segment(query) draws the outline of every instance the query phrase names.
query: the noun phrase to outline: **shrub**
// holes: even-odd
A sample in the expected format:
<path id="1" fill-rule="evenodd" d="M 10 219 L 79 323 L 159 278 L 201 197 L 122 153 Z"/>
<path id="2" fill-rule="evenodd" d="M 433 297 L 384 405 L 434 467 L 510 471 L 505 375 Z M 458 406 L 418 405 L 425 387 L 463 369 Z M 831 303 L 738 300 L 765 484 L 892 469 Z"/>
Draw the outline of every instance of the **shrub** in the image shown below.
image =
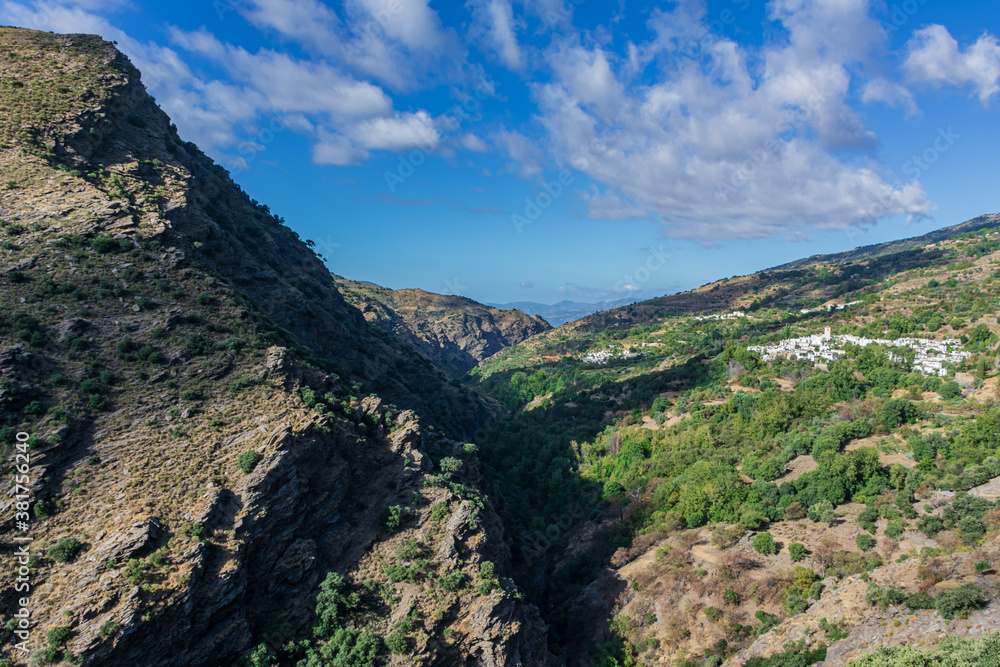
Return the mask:
<path id="1" fill-rule="evenodd" d="M 462 471 L 464 465 L 461 460 L 453 457 L 443 457 L 439 463 L 439 466 L 443 474 L 456 474 Z"/>
<path id="2" fill-rule="evenodd" d="M 723 598 L 727 604 L 736 605 L 740 604 L 740 598 L 738 594 L 732 589 L 725 589 L 723 594 Z"/>
<path id="3" fill-rule="evenodd" d="M 344 575 L 331 571 L 320 585 L 320 592 L 317 596 L 316 605 L 317 626 L 316 631 L 317 636 L 328 636 L 336 630 L 344 618 L 359 607 L 361 602 L 360 595 L 356 592 L 348 592 L 348 584 Z"/>
<path id="4" fill-rule="evenodd" d="M 904 603 L 906 607 L 912 610 L 929 609 L 935 608 L 935 599 L 929 594 L 925 592 L 918 592 L 908 597 Z"/>
<path id="5" fill-rule="evenodd" d="M 798 502 L 794 502 L 785 507 L 784 516 L 785 520 L 799 520 L 807 516 L 807 510 L 805 506 Z"/>
<path id="6" fill-rule="evenodd" d="M 36 518 L 42 519 L 51 516 L 53 512 L 53 504 L 47 500 L 38 500 L 34 506 L 33 511 Z"/>
<path id="7" fill-rule="evenodd" d="M 120 623 L 111 620 L 107 620 L 100 626 L 99 633 L 102 638 L 108 638 L 117 634 L 121 627 Z"/>
<path id="8" fill-rule="evenodd" d="M 63 537 L 56 544 L 49 548 L 47 552 L 49 557 L 58 562 L 65 563 L 71 561 L 79 552 L 83 546 L 75 537 Z"/>
<path id="9" fill-rule="evenodd" d="M 809 602 L 799 595 L 790 592 L 787 593 L 782 601 L 782 605 L 790 616 L 794 616 L 807 610 L 809 607 Z"/>
<path id="10" fill-rule="evenodd" d="M 387 508 L 382 514 L 381 519 L 381 523 L 384 528 L 389 531 L 394 531 L 398 529 L 405 517 L 405 511 L 402 506 L 396 505 Z"/>
<path id="11" fill-rule="evenodd" d="M 434 522 L 438 522 L 450 513 L 447 501 L 440 501 L 432 507 L 430 515 L 430 520 Z"/>
<path id="12" fill-rule="evenodd" d="M 897 539 L 905 532 L 907 525 L 905 519 L 900 518 L 896 519 L 890 520 L 885 530 L 885 534 L 890 538 Z"/>
<path id="13" fill-rule="evenodd" d="M 389 634 L 385 639 L 386 648 L 393 654 L 403 654 L 407 652 L 409 648 L 409 643 L 405 634 L 397 630 Z"/>
<path id="14" fill-rule="evenodd" d="M 975 562 L 974 567 L 975 572 L 979 574 L 984 573 L 988 571 L 992 568 L 992 562 L 988 560 L 980 560 Z"/>
<path id="15" fill-rule="evenodd" d="M 942 385 L 938 393 L 942 398 L 947 399 L 955 398 L 961 395 L 961 389 L 957 382 L 951 381 Z"/>
<path id="16" fill-rule="evenodd" d="M 705 616 L 707 617 L 709 621 L 713 623 L 717 623 L 722 617 L 722 612 L 717 608 L 713 606 L 709 606 L 704 609 Z"/>
<path id="17" fill-rule="evenodd" d="M 715 527 L 712 533 L 711 543 L 714 547 L 722 549 L 728 548 L 736 544 L 743 536 L 746 532 L 746 527 L 740 524 L 738 524 L 731 528 L 720 525 Z"/>
<path id="18" fill-rule="evenodd" d="M 891 605 L 901 603 L 908 598 L 905 592 L 891 587 L 881 588 L 875 581 L 870 581 L 866 593 L 866 602 L 871 606 L 877 605 L 884 609 Z"/>
<path id="19" fill-rule="evenodd" d="M 38 415 L 43 414 L 45 410 L 41 402 L 37 400 L 33 400 L 24 407 L 22 411 L 25 415 Z"/>
<path id="20" fill-rule="evenodd" d="M 211 341 L 201 334 L 195 334 L 190 336 L 186 342 L 186 348 L 191 354 L 197 356 L 209 354 L 214 351 L 214 345 Z"/>
<path id="21" fill-rule="evenodd" d="M 982 594 L 982 590 L 979 586 L 969 583 L 956 588 L 941 592 L 937 597 L 935 604 L 935 609 L 944 619 L 953 619 L 958 614 L 984 606 L 986 602 Z"/>
<path id="22" fill-rule="evenodd" d="M 821 596 L 824 589 L 823 584 L 819 581 L 815 581 L 809 586 L 808 593 L 808 599 L 818 600 Z"/>
<path id="23" fill-rule="evenodd" d="M 795 562 L 800 562 L 807 556 L 807 549 L 803 544 L 795 542 L 790 544 L 788 548 L 791 559 Z"/>
<path id="24" fill-rule="evenodd" d="M 249 450 L 240 454 L 237 461 L 237 465 L 243 473 L 248 474 L 253 471 L 263 456 L 254 450 Z"/>
<path id="25" fill-rule="evenodd" d="M 919 520 L 916 527 L 929 538 L 933 538 L 938 533 L 945 528 L 943 522 L 939 517 L 931 515 L 924 515 Z"/>
<path id="26" fill-rule="evenodd" d="M 875 541 L 873 537 L 867 533 L 860 533 L 856 539 L 857 547 L 863 551 L 869 551 L 874 547 Z"/>
<path id="27" fill-rule="evenodd" d="M 91 248 L 96 252 L 100 254 L 105 254 L 113 252 L 119 252 L 127 249 L 131 247 L 131 243 L 126 239 L 121 239 L 125 244 L 120 243 L 119 240 L 107 236 L 94 238 L 91 242 Z"/>
<path id="28" fill-rule="evenodd" d="M 768 531 L 756 534 L 752 541 L 752 548 L 759 553 L 766 555 L 774 555 L 777 551 L 777 546 L 772 536 Z"/>
<path id="29" fill-rule="evenodd" d="M 451 592 L 455 592 L 461 589 L 464 585 L 467 578 L 465 574 L 459 571 L 455 571 L 444 575 L 438 578 L 438 584 L 446 591 Z"/>
<path id="30" fill-rule="evenodd" d="M 48 631 L 46 637 L 48 645 L 56 647 L 62 646 L 68 640 L 72 633 L 71 627 L 54 627 Z"/>

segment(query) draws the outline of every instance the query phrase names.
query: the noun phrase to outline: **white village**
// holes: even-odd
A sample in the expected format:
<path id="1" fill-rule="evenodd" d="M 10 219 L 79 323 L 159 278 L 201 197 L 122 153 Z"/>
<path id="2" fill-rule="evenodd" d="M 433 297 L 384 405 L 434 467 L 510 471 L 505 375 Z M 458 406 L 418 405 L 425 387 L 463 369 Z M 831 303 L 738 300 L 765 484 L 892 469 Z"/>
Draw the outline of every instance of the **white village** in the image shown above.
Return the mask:
<path id="1" fill-rule="evenodd" d="M 590 352 L 582 357 L 583 362 L 592 363 L 599 365 L 605 365 L 610 361 L 614 359 L 627 359 L 639 356 L 638 353 L 634 353 L 627 349 L 617 348 L 619 349 L 602 349 Z"/>
<path id="2" fill-rule="evenodd" d="M 751 346 L 747 349 L 761 354 L 765 361 L 771 361 L 781 357 L 792 359 L 805 359 L 815 363 L 823 363 L 835 360 L 846 353 L 845 346 L 850 345 L 865 347 L 872 345 L 881 345 L 887 347 L 909 347 L 916 352 L 911 370 L 928 375 L 947 376 L 948 370 L 947 365 L 952 366 L 971 356 L 969 352 L 964 351 L 960 341 L 955 339 L 925 339 L 905 337 L 894 340 L 868 338 L 851 335 L 832 335 L 828 326 L 823 334 L 787 339 L 773 345 L 759 346 Z"/>

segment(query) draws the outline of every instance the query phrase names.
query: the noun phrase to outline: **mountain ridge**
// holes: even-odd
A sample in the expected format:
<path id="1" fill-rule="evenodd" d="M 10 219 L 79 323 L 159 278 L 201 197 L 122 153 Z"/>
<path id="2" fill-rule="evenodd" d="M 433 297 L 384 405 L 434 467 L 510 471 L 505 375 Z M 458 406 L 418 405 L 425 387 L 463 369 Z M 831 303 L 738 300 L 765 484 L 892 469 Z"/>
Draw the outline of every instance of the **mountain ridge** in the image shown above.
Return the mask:
<path id="1" fill-rule="evenodd" d="M 485 305 L 466 297 L 442 295 L 419 289 L 391 289 L 334 276 L 338 286 L 350 303 L 359 309 L 366 320 L 383 328 L 394 335 L 402 337 L 428 358 L 456 373 L 463 374 L 491 356 L 510 346 L 552 328 L 545 320 L 516 309 L 501 309 Z"/>
<path id="2" fill-rule="evenodd" d="M 0 28 L 0 112 L 17 123 L 3 126 L 0 166 L 5 187 L 0 193 L 0 263 L 6 281 L 0 293 L 0 447 L 10 463 L 17 432 L 29 433 L 32 556 L 29 562 L 33 664 L 64 659 L 86 665 L 232 665 L 254 653 L 260 660 L 315 661 L 328 652 L 348 650 L 390 661 L 391 648 L 437 664 L 537 664 L 544 653 L 545 625 L 509 577 L 509 544 L 490 500 L 483 494 L 476 450 L 462 445 L 494 409 L 404 342 L 369 324 L 341 295 L 321 260 L 265 206 L 253 201 L 193 144 L 184 141 L 146 92 L 129 59 L 98 37 Z M 8 554 L 16 541 L 11 501 L 6 503 L 0 533 Z M 12 569 L 0 579 L 0 602 L 7 611 L 17 606 Z"/>

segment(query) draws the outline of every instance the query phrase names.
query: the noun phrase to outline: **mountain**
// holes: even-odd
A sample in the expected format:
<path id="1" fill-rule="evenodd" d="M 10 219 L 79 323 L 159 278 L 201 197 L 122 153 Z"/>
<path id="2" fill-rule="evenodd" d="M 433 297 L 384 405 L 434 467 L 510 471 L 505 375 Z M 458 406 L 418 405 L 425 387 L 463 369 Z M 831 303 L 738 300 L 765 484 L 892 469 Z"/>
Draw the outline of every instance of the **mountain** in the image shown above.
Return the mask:
<path id="1" fill-rule="evenodd" d="M 531 598 L 544 602 L 550 650 L 560 665 L 680 664 L 701 667 L 813 665 L 858 667 L 982 663 L 1000 642 L 1000 579 L 994 566 L 1000 555 L 1000 355 L 1000 215 L 987 215 L 919 237 L 818 257 L 588 316 L 506 349 L 469 373 L 480 389 L 508 409 L 476 437 L 507 530 L 521 536 L 513 557 L 514 574 Z"/>
<path id="2" fill-rule="evenodd" d="M 744 276 L 721 279 L 692 290 L 619 306 L 598 312 L 560 326 L 498 356 L 496 362 L 501 363 L 505 355 L 528 356 L 534 362 L 588 349 L 612 331 L 617 335 L 637 327 L 650 326 L 664 318 L 687 316 L 692 317 L 735 312 L 751 312 L 764 307 L 777 307 L 797 311 L 849 299 L 851 294 L 861 293 L 868 285 L 882 281 L 901 271 L 937 265 L 946 254 L 941 245 L 967 235 L 996 230 L 1000 224 L 1000 215 L 988 214 L 917 237 L 859 248 L 841 253 L 811 257 Z"/>
<path id="3" fill-rule="evenodd" d="M 549 331 L 538 318 L 415 290 L 394 291 L 333 276 L 299 237 L 171 126 L 126 58 L 97 37 L 0 28 L 0 455 L 11 482 L 0 519 L 0 548 L 12 566 L 0 569 L 1 665 L 326 667 L 418 664 L 473 667 L 673 664 L 694 667 L 993 665 L 1000 641 L 1000 215 L 985 216 L 929 235 L 805 260 L 587 316 Z"/>
<path id="4" fill-rule="evenodd" d="M 532 315 L 540 316 L 553 326 L 558 326 L 579 319 L 596 312 L 635 302 L 630 297 L 618 300 L 600 303 L 587 303 L 564 300 L 554 304 L 545 304 L 533 302 L 516 302 L 504 304 L 489 304 L 494 307 L 501 309 L 516 309 Z"/>
<path id="5" fill-rule="evenodd" d="M 487 358 L 506 348 L 552 328 L 544 319 L 527 315 L 520 310 L 493 308 L 464 297 L 440 295 L 417 289 L 392 290 L 368 283 L 356 282 L 335 276 L 337 286 L 348 302 L 358 308 L 367 321 L 404 340 L 437 364 L 459 374 L 463 374 Z"/>
<path id="6" fill-rule="evenodd" d="M 486 403 L 404 341 L 369 323 L 344 297 L 321 261 L 268 207 L 252 200 L 193 144 L 185 141 L 140 84 L 140 74 L 113 45 L 96 37 L 0 28 L 0 238 L 0 446 L 5 464 L 28 461 L 16 492 L 5 499 L 0 538 L 5 555 L 29 546 L 19 585 L 16 567 L 0 573 L 0 601 L 7 616 L 29 603 L 31 662 L 112 666 L 324 663 L 324 656 L 349 655 L 336 664 L 402 663 L 456 665 L 541 664 L 545 655 L 545 625 L 511 579 L 509 540 L 485 492 L 476 447 L 465 442 L 493 412 Z M 6 640 L 1 651 L 18 664 L 27 664 L 27 656 Z M 3 638 L 19 640 L 8 623 Z"/>

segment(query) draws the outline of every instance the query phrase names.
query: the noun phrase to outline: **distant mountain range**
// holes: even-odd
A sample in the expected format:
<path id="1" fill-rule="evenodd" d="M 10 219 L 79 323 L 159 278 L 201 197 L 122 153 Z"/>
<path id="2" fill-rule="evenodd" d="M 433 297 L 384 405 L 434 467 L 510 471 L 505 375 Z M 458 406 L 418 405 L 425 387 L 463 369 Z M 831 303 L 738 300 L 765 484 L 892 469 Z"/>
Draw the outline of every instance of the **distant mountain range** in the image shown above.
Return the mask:
<path id="1" fill-rule="evenodd" d="M 633 303 L 638 300 L 631 298 L 626 298 L 618 300 L 600 303 L 587 303 L 564 300 L 554 304 L 546 304 L 526 301 L 501 304 L 489 303 L 492 307 L 500 309 L 513 309 L 520 310 L 530 315 L 536 315 L 541 317 L 554 327 L 582 318 L 597 312 Z"/>

